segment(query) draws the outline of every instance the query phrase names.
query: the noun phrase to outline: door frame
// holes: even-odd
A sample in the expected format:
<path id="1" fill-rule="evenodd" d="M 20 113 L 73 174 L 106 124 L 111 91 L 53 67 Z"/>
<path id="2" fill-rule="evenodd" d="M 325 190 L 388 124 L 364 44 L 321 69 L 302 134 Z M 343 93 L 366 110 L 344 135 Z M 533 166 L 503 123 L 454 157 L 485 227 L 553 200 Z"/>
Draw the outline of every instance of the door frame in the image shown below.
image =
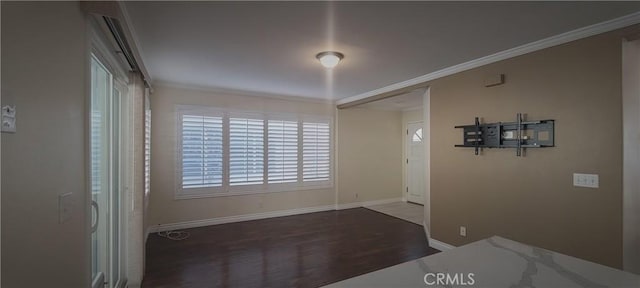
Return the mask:
<path id="1" fill-rule="evenodd" d="M 640 221 L 640 180 L 637 176 L 640 171 L 640 148 L 637 144 L 637 136 L 640 131 L 640 87 L 635 79 L 640 75 L 640 39 L 632 39 L 628 41 L 623 39 L 622 48 L 622 81 L 623 147 L 623 269 L 633 273 L 640 273 L 640 250 L 638 246 L 640 241 L 640 229 L 638 225 Z"/>
<path id="2" fill-rule="evenodd" d="M 99 23 L 100 19 L 88 15 L 86 45 L 86 62 L 85 75 L 86 79 L 85 124 L 85 196 L 85 210 L 87 215 L 85 222 L 86 252 L 87 282 L 102 288 L 99 283 L 95 283 L 91 273 L 92 257 L 92 234 L 91 229 L 93 218 L 91 183 L 91 90 L 91 60 L 94 56 L 112 75 L 112 90 L 117 86 L 123 87 L 127 92 L 120 95 L 119 127 L 124 128 L 119 131 L 119 141 L 121 145 L 119 155 L 119 173 L 120 183 L 118 226 L 118 265 L 120 276 L 117 283 L 113 283 L 114 287 L 125 287 L 127 280 L 127 236 L 129 224 L 127 220 L 129 216 L 129 210 L 127 204 L 130 198 L 130 194 L 133 188 L 133 179 L 130 164 L 133 158 L 132 149 L 134 140 L 131 135 L 133 119 L 130 114 L 133 108 L 133 99 L 131 92 L 129 73 L 125 65 L 115 53 L 114 49 L 110 49 L 111 45 Z M 111 281 L 110 275 L 102 274 L 103 281 Z M 111 259 L 113 255 L 113 250 L 107 257 Z M 110 239 L 108 246 L 113 246 Z M 112 225 L 106 229 L 111 230 Z"/>
<path id="3" fill-rule="evenodd" d="M 430 156 L 431 128 L 430 110 L 431 104 L 431 99 L 430 88 L 428 85 L 423 95 L 423 139 L 427 139 L 427 141 L 423 141 L 424 156 L 425 188 L 425 193 L 423 201 L 424 207 L 424 222 L 423 226 L 429 243 L 431 243 L 431 213 L 430 215 L 431 210 L 430 205 L 431 201 L 431 189 L 430 172 L 431 168 L 430 161 L 431 157 Z"/>

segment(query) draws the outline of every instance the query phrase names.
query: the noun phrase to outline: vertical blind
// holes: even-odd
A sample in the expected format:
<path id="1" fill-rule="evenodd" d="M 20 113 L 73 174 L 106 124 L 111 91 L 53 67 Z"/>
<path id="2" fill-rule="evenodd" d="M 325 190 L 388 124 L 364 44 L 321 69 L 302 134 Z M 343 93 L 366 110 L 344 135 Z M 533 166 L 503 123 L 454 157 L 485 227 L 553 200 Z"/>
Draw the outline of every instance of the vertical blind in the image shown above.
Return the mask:
<path id="1" fill-rule="evenodd" d="M 291 121 L 269 120 L 268 123 L 268 183 L 284 183 L 297 182 L 298 174 L 298 123 Z"/>
<path id="2" fill-rule="evenodd" d="M 330 174 L 330 132 L 328 123 L 317 123 L 303 122 L 303 175 L 304 181 L 318 181 L 329 180 Z"/>
<path id="3" fill-rule="evenodd" d="M 230 118 L 229 122 L 230 140 L 230 148 L 229 171 L 230 173 L 229 182 L 230 186 L 241 185 L 262 184 L 264 176 L 264 121 L 260 119 Z"/>
<path id="4" fill-rule="evenodd" d="M 151 156 L 150 158 L 151 144 L 151 111 L 149 108 L 148 100 L 148 96 L 145 96 L 146 107 L 144 113 L 145 120 L 144 125 L 144 186 L 144 192 L 147 196 L 150 192 L 150 164 Z"/>
<path id="5" fill-rule="evenodd" d="M 103 152 L 106 148 L 102 143 L 103 131 L 102 114 L 98 107 L 92 107 L 91 116 L 91 153 L 91 191 L 94 195 L 100 193 L 102 185 L 102 173 L 100 167 L 102 166 L 103 158 Z M 93 102 L 92 100 L 92 106 L 97 106 Z"/>
<path id="6" fill-rule="evenodd" d="M 182 115 L 182 184 L 183 188 L 191 188 L 214 187 L 222 186 L 223 172 L 223 152 L 222 117 L 210 117 L 204 116 Z"/>

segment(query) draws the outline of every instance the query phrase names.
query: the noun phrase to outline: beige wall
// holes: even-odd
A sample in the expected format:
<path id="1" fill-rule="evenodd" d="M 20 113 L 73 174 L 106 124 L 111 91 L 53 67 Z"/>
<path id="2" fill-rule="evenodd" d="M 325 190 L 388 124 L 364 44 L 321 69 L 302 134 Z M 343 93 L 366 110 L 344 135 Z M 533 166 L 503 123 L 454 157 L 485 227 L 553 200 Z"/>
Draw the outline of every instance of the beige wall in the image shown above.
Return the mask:
<path id="1" fill-rule="evenodd" d="M 1 69 L 2 104 L 11 104 L 17 106 L 17 134 L 2 134 L 2 281 L 1 286 L 6 288 L 35 287 L 88 287 L 90 275 L 88 257 L 87 214 L 85 164 L 85 126 L 87 91 L 87 72 L 86 21 L 76 2 L 55 3 L 13 2 L 2 2 L 1 7 L 2 60 Z M 58 224 L 58 195 L 72 192 L 72 217 L 66 223 Z"/>
<path id="2" fill-rule="evenodd" d="M 408 126 L 407 125 L 408 123 L 413 122 L 423 121 L 423 117 L 424 113 L 422 109 L 406 111 L 402 111 L 401 123 L 402 127 L 402 131 L 407 131 Z M 408 186 L 407 181 L 407 167 L 406 162 L 402 167 L 402 185 L 405 189 L 403 193 L 403 199 L 406 199 L 407 194 L 406 191 L 406 187 Z M 408 159 L 407 150 L 407 142 L 406 144 L 407 137 L 406 132 L 402 139 L 402 159 Z"/>
<path id="3" fill-rule="evenodd" d="M 402 136 L 401 111 L 387 111 L 359 108 L 339 109 L 337 118 L 338 174 L 338 203 L 342 204 L 402 197 Z"/>
<path id="4" fill-rule="evenodd" d="M 330 205 L 334 204 L 335 192 L 333 188 L 327 189 L 295 191 L 234 196 L 214 197 L 196 199 L 174 200 L 177 175 L 177 154 L 176 105 L 198 105 L 239 110 L 325 115 L 333 117 L 334 106 L 329 102 L 297 100 L 238 95 L 216 92 L 155 85 L 155 91 L 151 96 L 152 122 L 152 149 L 151 188 L 149 209 L 150 225 L 165 224 L 230 216 L 300 208 Z"/>
<path id="5" fill-rule="evenodd" d="M 621 39 L 610 33 L 577 41 L 485 66 L 431 82 L 431 210 L 432 237 L 443 242 L 459 245 L 495 235 L 501 236 L 615 267 L 622 267 L 622 150 L 621 83 Z M 461 129 L 453 129 L 455 125 L 472 124 L 475 116 L 482 117 L 483 122 L 514 121 L 516 112 L 527 113 L 530 120 L 556 119 L 556 148 L 528 149 L 525 157 L 515 157 L 515 149 L 485 149 L 481 156 L 474 156 L 472 148 L 453 148 L 462 141 Z M 572 187 L 573 172 L 599 174 L 600 189 Z M 485 76 L 506 73 L 506 84 L 485 89 L 483 83 Z M 460 225 L 467 226 L 467 238 L 458 235 Z"/>

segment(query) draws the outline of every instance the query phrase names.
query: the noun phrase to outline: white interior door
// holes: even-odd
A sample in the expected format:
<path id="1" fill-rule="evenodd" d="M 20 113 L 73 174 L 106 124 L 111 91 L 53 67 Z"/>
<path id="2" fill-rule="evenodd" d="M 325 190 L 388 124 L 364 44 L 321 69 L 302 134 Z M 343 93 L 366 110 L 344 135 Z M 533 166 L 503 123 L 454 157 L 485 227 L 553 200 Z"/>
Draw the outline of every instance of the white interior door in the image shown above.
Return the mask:
<path id="1" fill-rule="evenodd" d="M 412 122 L 407 125 L 406 145 L 407 163 L 407 177 L 406 181 L 407 185 L 407 201 L 416 203 L 424 204 L 425 185 L 424 172 L 424 155 L 423 122 Z"/>

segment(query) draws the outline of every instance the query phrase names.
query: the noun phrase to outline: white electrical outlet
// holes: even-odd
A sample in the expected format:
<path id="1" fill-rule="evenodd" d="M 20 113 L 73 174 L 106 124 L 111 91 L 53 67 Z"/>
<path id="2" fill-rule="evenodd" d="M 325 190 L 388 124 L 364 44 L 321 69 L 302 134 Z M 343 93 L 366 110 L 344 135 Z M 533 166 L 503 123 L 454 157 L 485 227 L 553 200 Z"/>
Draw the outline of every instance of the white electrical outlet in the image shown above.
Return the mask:
<path id="1" fill-rule="evenodd" d="M 460 236 L 466 237 L 466 227 L 464 226 L 460 226 Z"/>
<path id="2" fill-rule="evenodd" d="M 599 175 L 597 174 L 588 174 L 574 173 L 573 176 L 573 185 L 577 187 L 598 188 L 599 188 Z"/>

